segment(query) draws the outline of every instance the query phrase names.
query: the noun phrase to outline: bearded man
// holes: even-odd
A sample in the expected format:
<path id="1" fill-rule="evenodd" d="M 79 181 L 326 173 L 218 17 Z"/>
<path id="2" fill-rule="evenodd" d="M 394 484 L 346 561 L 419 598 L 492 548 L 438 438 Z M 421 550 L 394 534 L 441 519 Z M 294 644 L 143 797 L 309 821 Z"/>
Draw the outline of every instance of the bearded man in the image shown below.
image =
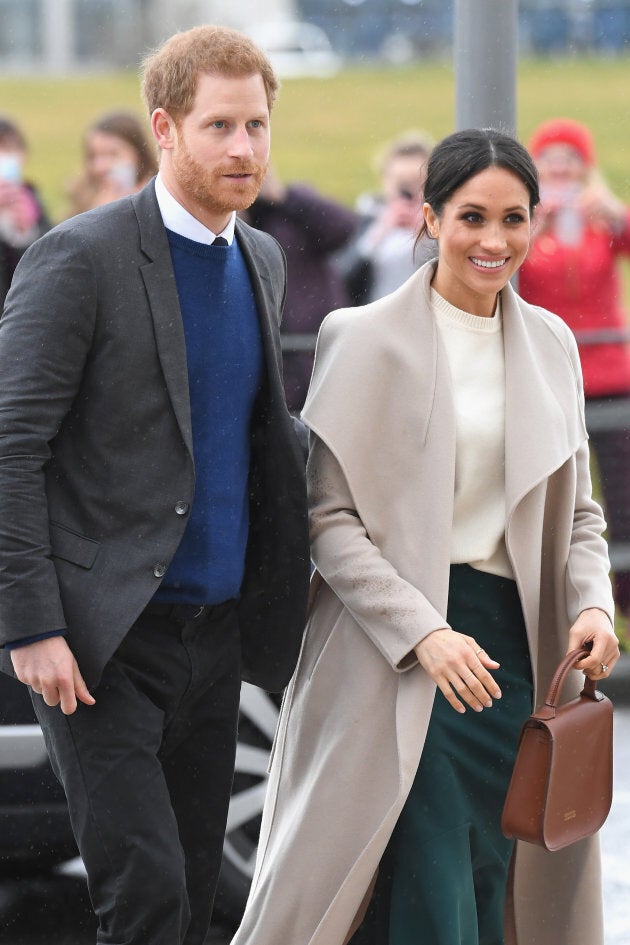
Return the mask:
<path id="1" fill-rule="evenodd" d="M 303 627 L 309 569 L 303 458 L 282 391 L 279 328 L 285 290 L 285 262 L 277 243 L 234 217 L 255 200 L 267 166 L 276 78 L 264 54 L 236 30 L 204 26 L 173 36 L 144 62 L 143 92 L 161 157 L 159 175 L 140 192 L 62 223 L 30 248 L 18 267 L 0 326 L 0 491 L 3 511 L 0 527 L 0 633 L 3 667 L 29 686 L 55 772 L 64 785 L 103 945 L 201 945 L 207 933 L 220 862 L 234 763 L 240 683 L 243 678 L 276 692 L 286 685 L 296 662 Z"/>

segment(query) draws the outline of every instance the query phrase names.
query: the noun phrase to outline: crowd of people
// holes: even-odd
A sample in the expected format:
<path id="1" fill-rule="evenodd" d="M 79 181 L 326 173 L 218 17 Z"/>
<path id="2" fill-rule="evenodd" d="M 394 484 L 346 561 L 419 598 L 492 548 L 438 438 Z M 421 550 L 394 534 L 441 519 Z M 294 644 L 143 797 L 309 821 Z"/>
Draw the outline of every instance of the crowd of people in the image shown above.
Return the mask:
<path id="1" fill-rule="evenodd" d="M 238 31 L 206 25 L 174 35 L 146 57 L 141 90 L 151 127 L 123 111 L 98 117 L 84 135 L 84 166 L 69 190 L 68 218 L 52 228 L 35 188 L 24 177 L 27 143 L 13 120 L 0 119 L 0 288 L 6 297 L 0 328 L 0 638 L 0 665 L 29 687 L 55 773 L 64 787 L 99 926 L 98 941 L 131 945 L 203 945 L 218 879 L 234 764 L 241 681 L 285 694 L 272 758 L 254 881 L 234 945 L 461 945 L 551 941 L 558 945 L 604 945 L 597 838 L 557 855 L 502 836 L 500 815 L 522 725 L 566 652 L 587 647 L 577 667 L 594 681 L 608 677 L 619 657 L 604 513 L 592 494 L 588 424 L 612 540 L 630 551 L 628 488 L 630 355 L 617 261 L 630 251 L 630 213 L 603 181 L 588 128 L 565 118 L 545 122 L 525 145 L 492 128 L 461 130 L 436 143 L 413 131 L 385 146 L 379 159 L 380 191 L 350 210 L 302 183 L 284 183 L 270 164 L 270 118 L 279 84 L 266 54 Z M 630 608 L 630 556 L 614 573 L 617 604 L 626 617 Z M 295 339 L 318 335 L 316 354 Z M 612 403 L 615 423 L 600 420 Z"/>
<path id="2" fill-rule="evenodd" d="M 630 328 L 624 302 L 620 257 L 630 256 L 630 208 L 611 192 L 596 161 L 595 143 L 589 129 L 571 118 L 548 119 L 532 134 L 528 147 L 537 165 L 542 199 L 536 210 L 531 246 L 517 279 L 522 298 L 558 313 L 577 336 L 583 374 L 590 437 L 607 518 L 609 540 L 618 548 L 614 577 L 615 597 L 621 616 L 630 618 L 630 481 L 626 472 L 630 465 Z M 437 253 L 437 243 L 420 230 L 426 165 L 434 143 L 428 133 L 411 131 L 385 143 L 373 161 L 380 189 L 358 195 L 353 209 L 333 200 L 306 183 L 282 183 L 274 169 L 269 167 L 256 200 L 241 216 L 254 227 L 276 237 L 287 257 L 287 289 L 282 326 L 284 387 L 288 408 L 296 415 L 302 410 L 312 373 L 314 339 L 324 317 L 334 309 L 371 302 L 392 292 Z M 138 191 L 158 172 L 157 153 L 150 134 L 140 116 L 120 108 L 96 117 L 83 134 L 83 167 L 67 187 L 67 217 Z M 28 145 L 16 121 L 0 116 L 0 303 L 4 300 L 17 263 L 25 248 L 50 228 L 50 220 L 34 185 L 22 178 Z"/>

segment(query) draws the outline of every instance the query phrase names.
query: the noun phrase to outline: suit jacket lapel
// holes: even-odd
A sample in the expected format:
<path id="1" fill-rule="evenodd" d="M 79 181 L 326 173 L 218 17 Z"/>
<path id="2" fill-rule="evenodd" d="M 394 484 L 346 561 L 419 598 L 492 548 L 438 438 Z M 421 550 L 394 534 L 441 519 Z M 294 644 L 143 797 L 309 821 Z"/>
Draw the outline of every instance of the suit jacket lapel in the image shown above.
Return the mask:
<path id="1" fill-rule="evenodd" d="M 157 348 L 165 380 L 179 427 L 188 450 L 193 455 L 187 363 L 184 331 L 168 241 L 157 201 L 153 181 L 132 198 L 140 232 L 141 247 L 148 260 L 139 267 L 145 284 L 154 326 Z M 279 320 L 281 309 L 276 300 L 272 278 L 266 258 L 259 251 L 256 241 L 245 224 L 237 218 L 236 234 L 248 268 L 257 305 L 270 394 L 273 401 L 284 396 L 280 379 L 282 359 L 278 328 L 274 315 L 277 311 Z"/>
<path id="2" fill-rule="evenodd" d="M 184 331 L 168 241 L 155 193 L 153 181 L 132 198 L 140 231 L 141 248 L 149 260 L 139 266 L 145 285 L 154 326 L 157 348 L 166 384 L 184 441 L 191 455 L 193 454 L 187 363 Z"/>
<path id="3" fill-rule="evenodd" d="M 258 312 L 270 395 L 274 401 L 277 397 L 284 401 L 284 395 L 280 379 L 282 375 L 282 357 L 279 333 L 281 309 L 274 291 L 273 280 L 267 260 L 261 252 L 249 229 L 238 217 L 236 224 L 236 237 L 248 268 Z"/>

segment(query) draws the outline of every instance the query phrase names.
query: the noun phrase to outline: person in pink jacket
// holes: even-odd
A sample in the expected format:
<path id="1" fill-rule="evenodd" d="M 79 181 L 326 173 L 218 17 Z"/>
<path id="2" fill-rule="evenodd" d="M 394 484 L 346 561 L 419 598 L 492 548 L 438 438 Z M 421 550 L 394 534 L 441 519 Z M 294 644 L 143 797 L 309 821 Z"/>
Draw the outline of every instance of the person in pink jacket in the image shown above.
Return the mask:
<path id="1" fill-rule="evenodd" d="M 556 118 L 543 122 L 533 133 L 528 147 L 536 162 L 540 181 L 541 195 L 531 247 L 519 275 L 519 292 L 525 300 L 559 313 L 577 337 L 584 379 L 587 424 L 598 467 L 608 523 L 617 605 L 627 618 L 630 614 L 630 335 L 622 301 L 622 284 L 618 263 L 620 255 L 630 256 L 630 210 L 610 191 L 597 168 L 594 140 L 588 128 L 570 118 Z"/>

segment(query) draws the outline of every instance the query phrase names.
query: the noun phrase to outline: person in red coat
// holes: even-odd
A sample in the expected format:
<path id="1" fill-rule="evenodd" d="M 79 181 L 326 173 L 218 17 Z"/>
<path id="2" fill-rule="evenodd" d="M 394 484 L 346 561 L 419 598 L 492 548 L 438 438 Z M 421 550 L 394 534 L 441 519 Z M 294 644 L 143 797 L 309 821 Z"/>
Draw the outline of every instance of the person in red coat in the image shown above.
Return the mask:
<path id="1" fill-rule="evenodd" d="M 519 293 L 528 301 L 552 310 L 563 318 L 577 337 L 584 378 L 587 423 L 598 466 L 608 522 L 617 604 L 627 618 L 630 612 L 630 333 L 622 302 L 622 285 L 618 262 L 622 255 L 630 256 L 630 210 L 609 189 L 597 167 L 593 137 L 586 126 L 565 117 L 544 121 L 533 133 L 528 147 L 536 162 L 540 178 L 541 200 L 530 251 L 519 273 Z"/>

